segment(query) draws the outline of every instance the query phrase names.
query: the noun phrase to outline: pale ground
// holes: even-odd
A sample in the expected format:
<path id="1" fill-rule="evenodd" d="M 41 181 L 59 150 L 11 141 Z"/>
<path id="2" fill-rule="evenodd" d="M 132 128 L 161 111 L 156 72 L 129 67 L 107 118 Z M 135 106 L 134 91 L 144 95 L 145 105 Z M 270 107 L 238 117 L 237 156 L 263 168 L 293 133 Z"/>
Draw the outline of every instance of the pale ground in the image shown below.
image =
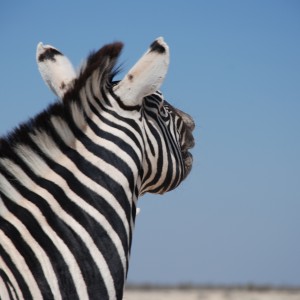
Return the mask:
<path id="1" fill-rule="evenodd" d="M 126 291 L 125 294 L 124 300 L 300 300 L 300 290 L 275 290 L 271 289 L 261 290 L 233 289 L 226 289 L 218 288 L 208 289 L 204 288 L 180 289 L 173 288 L 169 289 L 168 288 L 164 289 L 162 288 L 158 289 L 153 288 L 149 289 L 131 289 Z"/>

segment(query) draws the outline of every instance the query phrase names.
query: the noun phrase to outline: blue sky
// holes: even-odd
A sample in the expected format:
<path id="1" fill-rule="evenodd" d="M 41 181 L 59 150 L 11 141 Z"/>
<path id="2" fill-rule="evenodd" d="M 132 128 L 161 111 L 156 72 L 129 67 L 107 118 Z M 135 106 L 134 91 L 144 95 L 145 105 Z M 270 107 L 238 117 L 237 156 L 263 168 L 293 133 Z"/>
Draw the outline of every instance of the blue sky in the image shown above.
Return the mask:
<path id="1" fill-rule="evenodd" d="M 78 66 L 90 51 L 112 41 L 121 40 L 126 44 L 121 58 L 125 71 L 139 58 L 156 37 L 163 36 L 170 46 L 171 65 L 162 89 L 169 102 L 192 115 L 196 122 L 193 172 L 178 189 L 162 196 L 148 195 L 140 199 L 141 212 L 136 224 L 129 275 L 129 281 L 136 283 L 183 283 L 300 285 L 300 34 L 300 2 L 288 0 L 218 1 L 136 1 L 54 1 L 50 3 L 42 1 L 2 1 L 0 8 L 0 36 L 1 40 L 0 71 L 0 134 L 4 134 L 18 124 L 39 112 L 56 99 L 40 78 L 35 61 L 36 44 L 40 41 L 54 45 L 62 51 Z"/>

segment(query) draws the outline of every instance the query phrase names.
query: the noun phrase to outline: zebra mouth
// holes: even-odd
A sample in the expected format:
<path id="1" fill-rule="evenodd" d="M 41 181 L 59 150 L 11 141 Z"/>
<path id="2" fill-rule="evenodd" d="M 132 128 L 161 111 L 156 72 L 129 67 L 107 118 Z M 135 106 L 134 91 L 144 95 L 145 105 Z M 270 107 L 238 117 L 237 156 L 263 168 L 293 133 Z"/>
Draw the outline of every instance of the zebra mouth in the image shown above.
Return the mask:
<path id="1" fill-rule="evenodd" d="M 188 176 L 192 168 L 193 161 L 193 157 L 191 153 L 187 150 L 182 152 L 182 156 L 184 163 L 184 179 Z"/>
<path id="2" fill-rule="evenodd" d="M 182 118 L 184 125 L 184 133 L 182 136 L 183 141 L 181 145 L 181 151 L 182 157 L 184 164 L 184 179 L 188 176 L 192 168 L 193 161 L 193 157 L 191 153 L 190 154 L 189 149 L 193 148 L 195 144 L 195 141 L 192 133 L 195 128 L 195 124 L 193 119 L 187 114 L 177 109 L 176 110 L 177 114 Z"/>

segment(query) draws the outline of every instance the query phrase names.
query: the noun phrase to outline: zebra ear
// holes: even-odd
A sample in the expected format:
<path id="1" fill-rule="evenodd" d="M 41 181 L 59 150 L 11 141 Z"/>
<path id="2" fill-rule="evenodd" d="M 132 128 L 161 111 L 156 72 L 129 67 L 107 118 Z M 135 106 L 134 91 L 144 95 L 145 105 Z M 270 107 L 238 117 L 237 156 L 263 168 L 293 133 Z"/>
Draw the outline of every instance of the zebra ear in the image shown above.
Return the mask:
<path id="1" fill-rule="evenodd" d="M 38 68 L 43 79 L 50 89 L 61 99 L 69 88 L 73 81 L 76 77 L 76 73 L 71 63 L 68 58 L 55 48 L 49 45 L 44 45 L 40 42 L 37 46 L 36 57 Z"/>
<path id="2" fill-rule="evenodd" d="M 159 89 L 167 73 L 169 62 L 169 47 L 164 41 L 162 37 L 160 37 L 151 44 L 148 50 L 132 68 L 127 74 L 114 88 L 114 93 L 123 101 L 125 105 L 141 105 L 144 97 L 153 93 Z"/>

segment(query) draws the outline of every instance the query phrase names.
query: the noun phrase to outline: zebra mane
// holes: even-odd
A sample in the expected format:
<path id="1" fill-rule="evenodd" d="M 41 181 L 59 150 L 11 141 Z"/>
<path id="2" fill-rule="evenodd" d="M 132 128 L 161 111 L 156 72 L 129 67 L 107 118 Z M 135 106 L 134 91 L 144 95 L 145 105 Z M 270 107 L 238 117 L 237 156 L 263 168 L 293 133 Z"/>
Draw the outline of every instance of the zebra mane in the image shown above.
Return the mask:
<path id="1" fill-rule="evenodd" d="M 81 68 L 72 88 L 67 91 L 63 98 L 64 101 L 68 99 L 74 99 L 74 96 L 78 94 L 80 90 L 85 84 L 87 80 L 95 71 L 99 70 L 100 80 L 100 86 L 103 86 L 111 82 L 113 77 L 118 73 L 118 68 L 115 68 L 116 62 L 121 52 L 123 45 L 120 41 L 115 43 L 109 44 L 103 47 L 97 51 L 90 54 L 87 59 L 85 63 Z"/>
<path id="2" fill-rule="evenodd" d="M 27 121 L 21 124 L 5 136 L 0 137 L 0 157 L 10 157 L 15 147 L 20 144 L 31 144 L 32 141 L 30 136 L 38 133 L 49 132 L 53 126 L 51 122 L 51 117 L 57 117 L 66 121 L 72 119 L 72 109 L 75 102 L 80 110 L 82 107 L 79 96 L 79 92 L 86 82 L 94 73 L 98 71 L 97 75 L 99 80 L 99 88 L 102 87 L 107 88 L 111 83 L 114 77 L 118 72 L 118 68 L 115 67 L 123 46 L 122 42 L 117 42 L 104 46 L 99 50 L 90 54 L 81 69 L 71 88 L 64 94 L 63 101 L 52 103 L 43 111 Z"/>

